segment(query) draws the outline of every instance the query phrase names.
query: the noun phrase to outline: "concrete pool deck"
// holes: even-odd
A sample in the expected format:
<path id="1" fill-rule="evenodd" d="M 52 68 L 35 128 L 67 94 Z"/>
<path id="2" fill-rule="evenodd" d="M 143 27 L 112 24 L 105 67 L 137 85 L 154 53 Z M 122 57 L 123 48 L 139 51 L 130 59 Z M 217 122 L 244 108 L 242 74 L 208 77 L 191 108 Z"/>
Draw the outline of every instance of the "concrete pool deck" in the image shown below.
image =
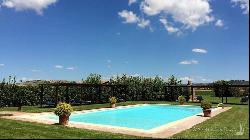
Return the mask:
<path id="1" fill-rule="evenodd" d="M 215 108 L 212 112 L 212 116 L 210 117 L 203 117 L 203 113 L 200 113 L 186 118 L 163 125 L 159 127 L 148 130 L 129 128 L 115 126 L 105 125 L 94 124 L 77 122 L 69 122 L 68 128 L 69 127 L 81 128 L 85 129 L 101 131 L 107 132 L 124 134 L 138 136 L 146 137 L 159 138 L 166 138 L 185 130 L 192 128 L 195 125 L 203 122 L 217 115 L 230 109 L 232 108 L 230 107 L 225 107 L 224 109 L 220 108 Z M 0 112 L 0 114 L 6 114 L 6 116 L 2 116 L 2 118 L 16 120 L 24 121 L 41 123 L 46 124 L 53 124 L 58 123 L 58 121 L 52 120 L 44 119 L 44 115 L 54 114 L 52 113 L 54 112 L 33 113 L 18 112 L 14 112 L 2 111 L 4 112 Z M 82 113 L 93 112 L 103 110 L 110 110 L 122 108 L 126 108 L 130 107 L 148 105 L 146 104 L 139 104 L 141 105 L 136 105 L 120 106 L 116 108 L 105 108 L 88 110 L 78 111 L 73 112 L 75 113 Z M 12 114 L 12 116 L 11 116 L 7 114 Z M 163 105 L 167 105 L 169 104 L 165 104 Z"/>

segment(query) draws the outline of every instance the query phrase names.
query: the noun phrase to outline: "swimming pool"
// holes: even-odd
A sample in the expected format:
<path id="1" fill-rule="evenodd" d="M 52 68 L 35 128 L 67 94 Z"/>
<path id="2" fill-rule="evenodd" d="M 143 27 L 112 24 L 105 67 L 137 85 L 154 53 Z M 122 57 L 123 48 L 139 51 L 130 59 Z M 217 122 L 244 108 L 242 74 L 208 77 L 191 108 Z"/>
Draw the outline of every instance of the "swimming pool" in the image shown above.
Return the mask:
<path id="1" fill-rule="evenodd" d="M 140 129 L 144 130 L 148 130 L 156 128 L 167 124 L 173 122 L 192 116 L 197 114 L 202 113 L 202 109 L 198 106 L 187 106 L 165 105 L 143 105 L 141 106 L 136 106 L 130 107 L 120 108 L 105 110 L 100 110 L 91 112 L 76 113 L 72 113 L 70 117 L 70 122 L 77 122 L 95 124 L 113 126 Z M 51 114 L 46 116 L 47 119 L 58 120 L 57 116 Z"/>

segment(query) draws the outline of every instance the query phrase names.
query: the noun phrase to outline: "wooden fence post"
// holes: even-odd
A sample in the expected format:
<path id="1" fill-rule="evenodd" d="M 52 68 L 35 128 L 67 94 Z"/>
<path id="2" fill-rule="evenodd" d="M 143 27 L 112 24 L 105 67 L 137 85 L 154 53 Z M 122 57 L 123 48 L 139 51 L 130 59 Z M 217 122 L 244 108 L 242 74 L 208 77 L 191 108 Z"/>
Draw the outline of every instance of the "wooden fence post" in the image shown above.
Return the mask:
<path id="1" fill-rule="evenodd" d="M 69 92 L 69 88 L 70 87 L 66 86 L 66 103 L 70 103 Z"/>
<path id="2" fill-rule="evenodd" d="M 192 102 L 194 102 L 194 97 L 193 86 L 191 84 L 191 90 L 192 98 Z"/>
<path id="3" fill-rule="evenodd" d="M 55 107 L 58 103 L 58 86 L 56 86 L 55 101 Z"/>
<path id="4" fill-rule="evenodd" d="M 43 100 L 43 96 L 44 88 L 42 84 L 40 94 L 40 106 L 42 109 Z"/>

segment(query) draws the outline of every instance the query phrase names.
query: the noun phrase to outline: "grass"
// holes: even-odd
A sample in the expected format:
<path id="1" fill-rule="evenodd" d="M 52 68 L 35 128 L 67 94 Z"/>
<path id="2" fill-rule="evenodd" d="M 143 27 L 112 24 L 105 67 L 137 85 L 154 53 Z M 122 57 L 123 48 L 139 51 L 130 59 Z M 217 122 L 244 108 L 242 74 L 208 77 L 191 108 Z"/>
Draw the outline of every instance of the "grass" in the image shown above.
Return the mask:
<path id="1" fill-rule="evenodd" d="M 226 112 L 220 114 L 211 119 L 208 120 L 202 123 L 197 125 L 190 129 L 182 132 L 171 137 L 171 138 L 182 139 L 199 139 L 197 138 L 204 139 L 249 139 L 249 106 L 239 105 L 234 105 L 233 108 Z M 236 133 L 240 131 L 240 126 L 242 126 L 244 133 L 241 135 L 236 135 L 238 134 Z"/>
<path id="2" fill-rule="evenodd" d="M 212 91 L 195 91 L 196 96 L 200 95 L 201 97 L 202 95 L 203 99 L 210 101 L 214 103 L 218 103 L 222 102 L 222 99 L 220 97 L 216 97 L 214 92 Z M 241 101 L 241 97 L 228 97 L 227 102 L 230 104 L 241 104 L 240 99 Z M 224 104 L 226 102 L 226 98 L 224 96 L 224 102 L 223 100 Z"/>
<path id="3" fill-rule="evenodd" d="M 228 106 L 232 106 L 233 108 L 226 112 L 220 114 L 190 129 L 177 134 L 170 138 L 182 138 L 187 139 L 192 138 L 196 139 L 219 138 L 225 139 L 232 138 L 240 138 L 249 139 L 249 105 L 225 105 Z M 88 138 L 98 139 L 99 138 L 105 139 L 109 139 L 120 138 L 118 139 L 143 138 L 119 134 L 115 134 L 103 132 L 87 130 L 75 128 L 71 128 L 55 125 L 48 125 L 35 123 L 23 122 L 11 120 L 1 119 L 0 117 L 0 139 L 5 138 L 23 138 L 21 139 L 30 138 L 39 138 L 37 139 L 46 138 L 75 138 L 79 139 Z M 163 104 L 178 104 L 177 102 L 157 101 L 133 101 L 129 102 L 116 103 L 118 107 L 119 106 L 147 103 L 152 104 L 158 103 Z M 94 104 L 92 105 L 73 106 L 74 110 L 92 109 L 99 108 L 109 107 L 109 104 Z M 22 111 L 27 112 L 40 112 L 53 111 L 53 108 L 39 108 L 38 106 L 28 107 L 27 106 L 22 108 Z M 10 107 L 6 108 L 1 108 L 0 111 L 15 111 L 18 109 L 15 107 Z M 202 93 L 204 98 L 207 100 L 213 101 L 210 93 Z M 244 130 L 243 135 L 235 135 L 240 129 L 240 124 Z M 192 105 L 200 105 L 200 103 L 185 103 Z M 218 104 L 213 104 L 214 107 Z"/>
<path id="4" fill-rule="evenodd" d="M 1 119 L 0 117 L 0 139 L 136 139 L 141 137 L 138 137 L 119 134 L 115 134 L 103 132 L 87 130 L 75 128 L 70 128 L 62 126 L 56 125 L 47 125 L 35 123 L 23 122 L 11 120 Z"/>
<path id="5" fill-rule="evenodd" d="M 121 102 L 116 104 L 116 106 L 124 106 L 128 105 L 145 104 L 155 104 L 159 103 L 166 104 L 178 104 L 176 101 L 176 103 L 164 101 L 129 101 L 125 102 Z M 54 111 L 54 108 L 41 108 L 38 106 L 23 106 L 22 108 L 22 112 L 37 113 L 46 112 L 50 112 Z M 105 104 L 93 104 L 89 105 L 73 106 L 74 111 L 86 110 L 93 109 L 104 108 L 108 108 L 110 107 L 109 103 Z M 17 107 L 6 107 L 4 108 L 0 108 L 0 111 L 17 111 Z M 200 104 L 194 103 L 188 103 L 186 104 L 198 105 Z"/>

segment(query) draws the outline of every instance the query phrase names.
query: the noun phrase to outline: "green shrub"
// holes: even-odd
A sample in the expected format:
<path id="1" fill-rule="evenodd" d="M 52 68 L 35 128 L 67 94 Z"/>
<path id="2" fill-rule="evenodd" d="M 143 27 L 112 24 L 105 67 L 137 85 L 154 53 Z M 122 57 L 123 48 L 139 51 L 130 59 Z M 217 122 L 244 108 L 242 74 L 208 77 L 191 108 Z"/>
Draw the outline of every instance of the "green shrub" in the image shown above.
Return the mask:
<path id="1" fill-rule="evenodd" d="M 180 103 L 184 103 L 186 100 L 184 96 L 179 96 L 178 99 L 179 104 Z"/>
<path id="2" fill-rule="evenodd" d="M 222 103 L 220 103 L 216 106 L 219 107 L 224 107 L 224 104 Z"/>
<path id="3" fill-rule="evenodd" d="M 242 87 L 231 87 L 229 86 L 234 84 L 233 83 L 229 81 L 228 81 L 221 80 L 217 81 L 213 83 L 215 95 L 217 97 L 223 97 L 221 96 L 228 97 L 240 97 L 247 93 L 248 91 L 246 90 L 250 90 L 249 89 Z"/>
<path id="4" fill-rule="evenodd" d="M 201 108 L 203 108 L 203 110 L 208 109 L 209 109 L 213 106 L 212 105 L 210 102 L 206 101 L 202 101 L 201 104 Z"/>
<path id="5" fill-rule="evenodd" d="M 73 112 L 73 109 L 70 104 L 64 103 L 59 103 L 56 108 L 54 112 L 57 116 L 68 115 L 72 114 L 70 113 Z"/>
<path id="6" fill-rule="evenodd" d="M 115 97 L 110 97 L 109 100 L 110 104 L 115 104 L 117 102 L 117 98 Z"/>
<path id="7" fill-rule="evenodd" d="M 197 101 L 198 99 L 200 103 L 203 99 L 203 97 L 201 96 L 197 96 Z"/>

